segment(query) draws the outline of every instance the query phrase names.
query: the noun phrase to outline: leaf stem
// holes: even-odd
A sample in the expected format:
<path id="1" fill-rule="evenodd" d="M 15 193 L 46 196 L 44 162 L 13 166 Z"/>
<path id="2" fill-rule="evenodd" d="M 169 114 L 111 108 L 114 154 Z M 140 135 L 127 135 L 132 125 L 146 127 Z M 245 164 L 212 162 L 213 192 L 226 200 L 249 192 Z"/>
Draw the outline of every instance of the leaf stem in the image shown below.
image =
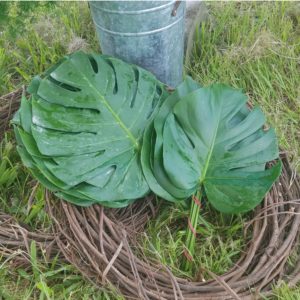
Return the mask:
<path id="1" fill-rule="evenodd" d="M 185 245 L 186 248 L 184 265 L 183 267 L 186 272 L 190 271 L 192 266 L 194 252 L 195 248 L 196 232 L 199 214 L 200 213 L 200 209 L 201 197 L 202 195 L 200 190 L 198 190 L 195 195 L 192 196 L 191 201 L 191 205 L 190 214 L 189 218 L 188 225 L 187 237 Z"/>

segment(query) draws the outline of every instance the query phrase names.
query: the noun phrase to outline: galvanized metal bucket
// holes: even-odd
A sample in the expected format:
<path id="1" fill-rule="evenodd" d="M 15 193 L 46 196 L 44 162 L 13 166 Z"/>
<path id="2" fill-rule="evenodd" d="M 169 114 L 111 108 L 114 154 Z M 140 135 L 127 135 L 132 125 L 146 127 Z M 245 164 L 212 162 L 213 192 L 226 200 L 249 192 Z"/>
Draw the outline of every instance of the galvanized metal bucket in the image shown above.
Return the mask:
<path id="1" fill-rule="evenodd" d="M 152 72 L 160 80 L 171 87 L 175 87 L 182 81 L 184 48 L 184 31 L 185 1 L 100 1 L 98 2 L 90 1 L 90 7 L 100 42 L 102 53 L 121 58 L 125 61 L 136 64 Z"/>

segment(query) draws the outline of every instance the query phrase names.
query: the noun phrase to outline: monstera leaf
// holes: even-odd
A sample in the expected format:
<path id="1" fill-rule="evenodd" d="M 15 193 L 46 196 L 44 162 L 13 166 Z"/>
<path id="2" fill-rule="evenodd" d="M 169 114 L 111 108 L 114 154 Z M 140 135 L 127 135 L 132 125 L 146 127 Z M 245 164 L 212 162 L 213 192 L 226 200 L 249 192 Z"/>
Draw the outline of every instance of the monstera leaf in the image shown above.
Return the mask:
<path id="1" fill-rule="evenodd" d="M 153 122 L 150 123 L 146 129 L 144 135 L 141 160 L 144 173 L 151 190 L 164 199 L 171 201 L 175 201 L 176 199 L 172 193 L 176 190 L 179 195 L 178 199 L 185 199 L 190 195 L 192 191 L 186 190 L 178 190 L 169 179 L 164 169 L 163 160 L 163 126 L 166 119 L 173 107 L 181 98 L 194 91 L 200 88 L 200 85 L 194 81 L 189 76 L 185 81 L 177 87 L 175 91 L 168 97 L 161 107 Z M 181 177 L 180 173 L 176 176 Z M 167 186 L 171 187 L 168 190 Z"/>
<path id="2" fill-rule="evenodd" d="M 148 193 L 149 188 L 142 171 L 140 163 L 140 153 L 143 133 L 145 128 L 152 120 L 160 105 L 167 95 L 162 84 L 156 80 L 152 74 L 136 66 L 131 65 L 114 58 L 106 56 L 78 52 L 64 58 L 56 65 L 47 71 L 42 78 L 35 78 L 29 88 L 31 95 L 28 100 L 23 96 L 20 109 L 14 119 L 16 137 L 18 142 L 18 150 L 23 161 L 40 182 L 63 198 L 79 205 L 88 205 L 96 203 L 111 207 L 119 207 L 124 206 Z"/>
<path id="3" fill-rule="evenodd" d="M 278 147 L 274 129 L 264 130 L 265 117 L 258 107 L 250 111 L 246 105 L 247 97 L 239 91 L 226 86 L 217 84 L 206 88 L 200 88 L 191 79 L 187 79 L 173 94 L 168 97 L 160 109 L 153 122 L 145 130 L 142 154 L 142 164 L 144 173 L 151 189 L 160 196 L 171 201 L 180 201 L 196 193 L 197 190 L 204 189 L 208 200 L 217 210 L 227 213 L 234 213 L 245 212 L 254 208 L 262 199 L 281 172 L 281 162 L 266 170 L 266 163 L 278 157 Z"/>

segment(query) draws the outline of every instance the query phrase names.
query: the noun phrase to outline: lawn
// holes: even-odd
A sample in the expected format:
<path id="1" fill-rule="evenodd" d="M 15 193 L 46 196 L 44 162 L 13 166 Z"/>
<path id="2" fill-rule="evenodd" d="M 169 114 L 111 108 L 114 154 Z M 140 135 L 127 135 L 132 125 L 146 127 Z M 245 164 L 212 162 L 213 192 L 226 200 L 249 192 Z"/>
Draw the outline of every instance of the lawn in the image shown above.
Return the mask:
<path id="1" fill-rule="evenodd" d="M 259 104 L 267 116 L 269 124 L 275 127 L 281 145 L 288 153 L 294 167 L 300 171 L 300 3 L 284 2 L 245 2 L 241 3 L 229 2 L 207 2 L 210 17 L 197 31 L 192 60 L 186 67 L 186 72 L 203 85 L 215 82 L 222 82 L 244 90 L 253 104 Z M 10 92 L 29 83 L 33 76 L 42 72 L 58 60 L 62 55 L 81 49 L 87 51 L 100 51 L 87 3 L 81 2 L 35 2 L 0 2 L 0 96 Z M 10 259 L 0 260 L 0 299 L 113 299 L 123 299 L 113 287 L 106 287 L 100 290 L 82 278 L 73 267 L 56 259 L 50 265 L 35 256 L 36 249 L 33 243 L 30 248 L 31 252 L 31 269 L 11 268 Z M 0 154 L 0 200 L 2 210 L 13 215 L 21 222 L 32 228 L 50 229 L 51 221 L 45 211 L 44 187 L 38 186 L 32 196 L 32 189 L 36 184 L 21 163 L 16 151 L 13 134 L 9 131 L 1 143 Z M 195 265 L 190 275 L 197 278 L 197 266 L 201 265 L 217 274 L 221 274 L 233 265 L 246 244 L 249 237 L 243 238 L 243 225 L 249 216 L 226 217 L 216 212 L 207 205 L 199 218 Z M 144 234 L 140 237 L 145 253 L 169 265 L 175 274 L 180 274 L 181 255 L 185 238 L 186 219 L 189 211 L 170 204 L 163 204 L 159 214 L 155 220 L 150 221 Z M 283 284 L 278 288 L 274 288 L 274 299 L 300 299 L 300 287 L 292 290 Z M 293 264 L 292 257 L 289 264 Z"/>

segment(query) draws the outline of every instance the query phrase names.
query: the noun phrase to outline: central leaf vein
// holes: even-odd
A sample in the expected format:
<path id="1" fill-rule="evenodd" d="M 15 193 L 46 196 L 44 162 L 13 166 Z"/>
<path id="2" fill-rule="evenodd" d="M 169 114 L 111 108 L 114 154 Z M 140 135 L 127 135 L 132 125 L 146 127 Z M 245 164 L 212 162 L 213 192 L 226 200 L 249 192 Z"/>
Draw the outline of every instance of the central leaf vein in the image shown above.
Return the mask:
<path id="1" fill-rule="evenodd" d="M 211 144 L 209 148 L 208 154 L 207 157 L 200 181 L 200 186 L 206 178 L 206 174 L 208 169 L 214 148 L 215 143 L 219 126 L 220 122 L 221 114 L 221 108 L 219 114 L 218 118 L 218 122 L 215 129 Z"/>
<path id="2" fill-rule="evenodd" d="M 140 148 L 139 142 L 138 141 L 126 126 L 120 118 L 118 114 L 116 114 L 112 107 L 111 107 L 109 103 L 103 95 L 93 86 L 89 80 L 81 70 L 77 68 L 76 64 L 75 66 L 79 71 L 82 75 L 84 80 L 86 81 L 88 85 L 97 95 L 100 99 L 103 104 L 105 105 L 112 115 L 113 117 L 120 126 L 126 133 L 128 137 L 132 142 L 136 150 Z"/>

